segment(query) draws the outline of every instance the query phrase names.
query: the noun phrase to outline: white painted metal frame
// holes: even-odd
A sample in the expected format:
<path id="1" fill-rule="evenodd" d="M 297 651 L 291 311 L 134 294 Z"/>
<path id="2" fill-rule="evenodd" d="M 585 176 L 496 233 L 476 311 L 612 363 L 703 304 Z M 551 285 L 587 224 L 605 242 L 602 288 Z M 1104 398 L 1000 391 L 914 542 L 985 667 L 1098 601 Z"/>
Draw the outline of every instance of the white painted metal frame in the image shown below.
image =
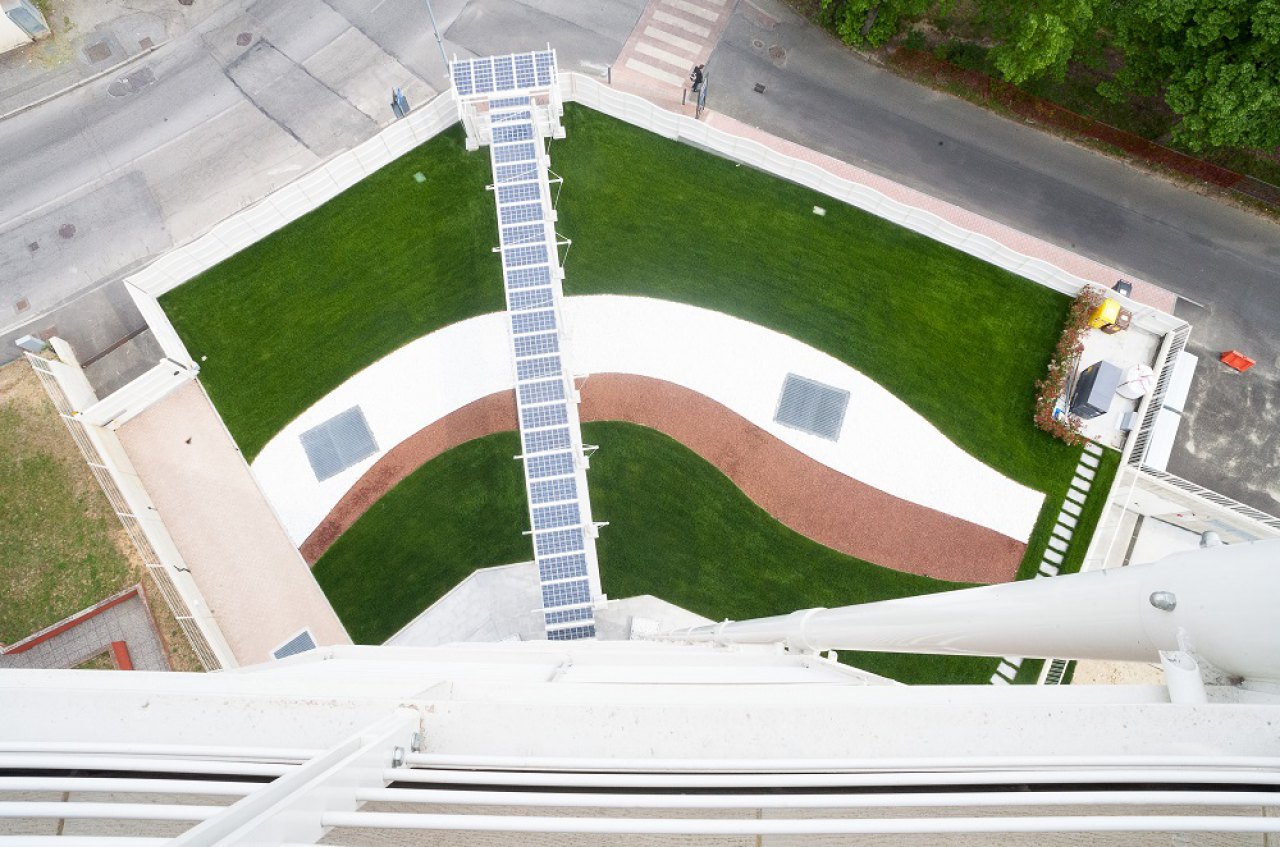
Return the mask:
<path id="1" fill-rule="evenodd" d="M 563 293 L 555 210 L 551 199 L 549 165 L 534 90 L 491 85 L 470 86 L 473 76 L 482 70 L 491 75 L 495 61 L 547 61 L 550 82 L 555 80 L 554 52 L 453 62 L 452 71 L 460 101 L 472 102 L 483 95 L 491 162 L 499 238 L 515 384 L 521 451 L 532 540 L 539 571 L 542 611 L 548 640 L 570 640 L 595 637 L 594 609 L 603 599 L 595 543 L 598 527 L 592 518 L 586 477 L 589 462 L 582 440 L 577 408 L 579 397 L 568 360 L 562 310 Z"/>
<path id="2" fill-rule="evenodd" d="M 548 46 L 546 50 L 452 61 L 449 68 L 453 94 L 459 117 L 466 131 L 468 150 L 492 143 L 493 103 L 512 98 L 527 98 L 533 120 L 541 135 L 562 138 L 564 133 L 560 121 L 563 114 L 563 103 L 555 51 Z M 522 73 L 521 66 L 532 70 Z"/>

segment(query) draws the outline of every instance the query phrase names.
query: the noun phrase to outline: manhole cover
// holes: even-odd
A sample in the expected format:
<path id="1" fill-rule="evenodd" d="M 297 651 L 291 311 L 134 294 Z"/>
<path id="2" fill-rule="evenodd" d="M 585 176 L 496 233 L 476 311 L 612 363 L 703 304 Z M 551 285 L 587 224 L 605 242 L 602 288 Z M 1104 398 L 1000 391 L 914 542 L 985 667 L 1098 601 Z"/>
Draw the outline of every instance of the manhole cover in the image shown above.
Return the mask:
<path id="1" fill-rule="evenodd" d="M 28 247 L 29 251 L 33 253 L 39 250 L 39 241 L 29 242 Z"/>
<path id="2" fill-rule="evenodd" d="M 15 312 L 23 312 L 29 308 L 29 301 L 25 298 L 18 300 L 15 304 Z"/>
<path id="3" fill-rule="evenodd" d="M 75 236 L 77 230 L 73 224 L 67 223 L 60 226 L 58 232 L 61 237 L 65 239 L 69 239 Z"/>
<path id="4" fill-rule="evenodd" d="M 763 41 L 757 38 L 752 40 L 752 45 L 754 49 L 763 49 L 764 45 Z"/>
<path id="5" fill-rule="evenodd" d="M 140 49 L 145 50 L 150 50 L 154 45 L 153 39 L 150 37 L 146 37 L 139 40 L 139 45 Z"/>
<path id="6" fill-rule="evenodd" d="M 155 73 L 148 65 L 125 76 L 119 78 L 108 87 L 108 93 L 113 96 L 122 97 L 134 93 L 155 82 Z"/>
<path id="7" fill-rule="evenodd" d="M 786 50 L 777 45 L 773 45 L 768 49 L 768 54 L 773 61 L 783 61 L 786 57 Z"/>
<path id="8" fill-rule="evenodd" d="M 236 36 L 236 44 L 239 46 L 248 46 L 252 40 L 252 35 L 246 31 L 241 33 Z"/>
<path id="9" fill-rule="evenodd" d="M 92 63 L 102 62 L 110 58 L 112 54 L 111 45 L 106 41 L 101 41 L 84 48 L 84 54 L 87 60 Z"/>
<path id="10" fill-rule="evenodd" d="M 191 6 L 195 0 L 178 0 L 179 5 L 187 6 Z"/>

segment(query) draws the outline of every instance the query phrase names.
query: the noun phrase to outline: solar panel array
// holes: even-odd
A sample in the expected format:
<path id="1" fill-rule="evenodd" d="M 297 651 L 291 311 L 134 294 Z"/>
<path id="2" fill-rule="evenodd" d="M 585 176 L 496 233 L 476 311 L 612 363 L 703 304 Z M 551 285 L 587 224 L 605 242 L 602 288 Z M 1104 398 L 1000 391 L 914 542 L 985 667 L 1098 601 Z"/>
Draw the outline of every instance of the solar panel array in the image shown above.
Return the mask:
<path id="1" fill-rule="evenodd" d="M 556 82 L 556 61 L 554 51 L 547 50 L 518 54 L 461 60 L 450 62 L 450 75 L 458 97 L 489 96 L 491 109 L 495 105 L 502 108 L 518 98 L 510 97 L 495 98 L 491 96 L 548 87 Z"/>
<path id="2" fill-rule="evenodd" d="M 491 126 L 491 155 L 504 282 L 516 382 L 516 394 L 531 531 L 539 573 L 544 623 L 549 640 L 595 638 L 593 585 L 600 585 L 582 452 L 580 426 L 560 329 L 560 272 L 545 153 L 535 122 L 533 99 L 510 93 L 550 83 L 555 79 L 554 53 L 547 52 L 453 62 L 452 73 L 459 95 L 490 94 L 487 105 Z"/>

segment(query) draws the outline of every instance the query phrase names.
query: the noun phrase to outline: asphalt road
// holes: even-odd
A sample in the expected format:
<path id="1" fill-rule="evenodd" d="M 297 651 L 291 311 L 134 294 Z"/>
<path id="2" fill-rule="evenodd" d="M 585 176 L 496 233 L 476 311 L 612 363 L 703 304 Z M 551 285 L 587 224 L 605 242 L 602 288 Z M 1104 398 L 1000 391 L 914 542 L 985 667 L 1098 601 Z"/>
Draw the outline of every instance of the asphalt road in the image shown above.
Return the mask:
<path id="1" fill-rule="evenodd" d="M 444 66 L 421 0 L 244 0 L 203 6 L 210 12 L 133 65 L 0 124 L 0 337 L 48 325 L 50 311 L 197 234 L 341 149 L 354 145 L 390 121 L 389 89 L 400 84 L 416 103 L 445 86 Z M 1251 373 L 1237 376 L 1203 360 L 1172 470 L 1265 510 L 1280 511 L 1280 413 L 1276 400 L 1280 382 L 1280 226 L 901 79 L 865 62 L 772 0 L 756 1 L 782 23 L 762 28 L 742 1 L 712 59 L 711 108 L 857 164 L 1164 286 L 1186 298 L 1178 312 L 1195 324 L 1193 351 L 1205 354 L 1237 347 L 1260 361 Z M 434 5 L 448 54 L 479 55 L 554 44 L 566 69 L 601 75 L 617 55 L 644 7 L 644 0 L 529 0 L 438 0 Z M 129 331 L 129 316 L 111 315 L 99 338 Z"/>

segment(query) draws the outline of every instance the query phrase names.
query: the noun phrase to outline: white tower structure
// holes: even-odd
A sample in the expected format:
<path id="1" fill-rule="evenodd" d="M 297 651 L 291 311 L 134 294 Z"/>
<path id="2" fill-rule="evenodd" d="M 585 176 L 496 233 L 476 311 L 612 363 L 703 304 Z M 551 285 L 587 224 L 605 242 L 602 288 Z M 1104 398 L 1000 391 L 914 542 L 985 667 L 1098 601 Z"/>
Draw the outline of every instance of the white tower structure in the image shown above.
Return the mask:
<path id="1" fill-rule="evenodd" d="M 206 675 L 0 670 L 0 834 L 0 842 L 31 844 L 208 844 L 491 844 L 498 833 L 514 833 L 515 843 L 549 832 L 557 844 L 624 843 L 642 833 L 661 843 L 795 843 L 799 836 L 825 835 L 833 843 L 919 844 L 907 834 L 946 835 L 945 844 L 1043 844 L 1046 833 L 1074 833 L 1085 844 L 1266 844 L 1280 828 L 1280 632 L 1272 606 L 1280 585 L 1280 541 L 1203 550 L 1113 573 L 1076 575 L 673 633 L 663 642 L 568 641 L 454 645 L 437 648 L 333 647 L 263 665 Z M 1161 660 L 1166 686 L 903 686 L 840 664 L 814 651 L 828 647 Z"/>

